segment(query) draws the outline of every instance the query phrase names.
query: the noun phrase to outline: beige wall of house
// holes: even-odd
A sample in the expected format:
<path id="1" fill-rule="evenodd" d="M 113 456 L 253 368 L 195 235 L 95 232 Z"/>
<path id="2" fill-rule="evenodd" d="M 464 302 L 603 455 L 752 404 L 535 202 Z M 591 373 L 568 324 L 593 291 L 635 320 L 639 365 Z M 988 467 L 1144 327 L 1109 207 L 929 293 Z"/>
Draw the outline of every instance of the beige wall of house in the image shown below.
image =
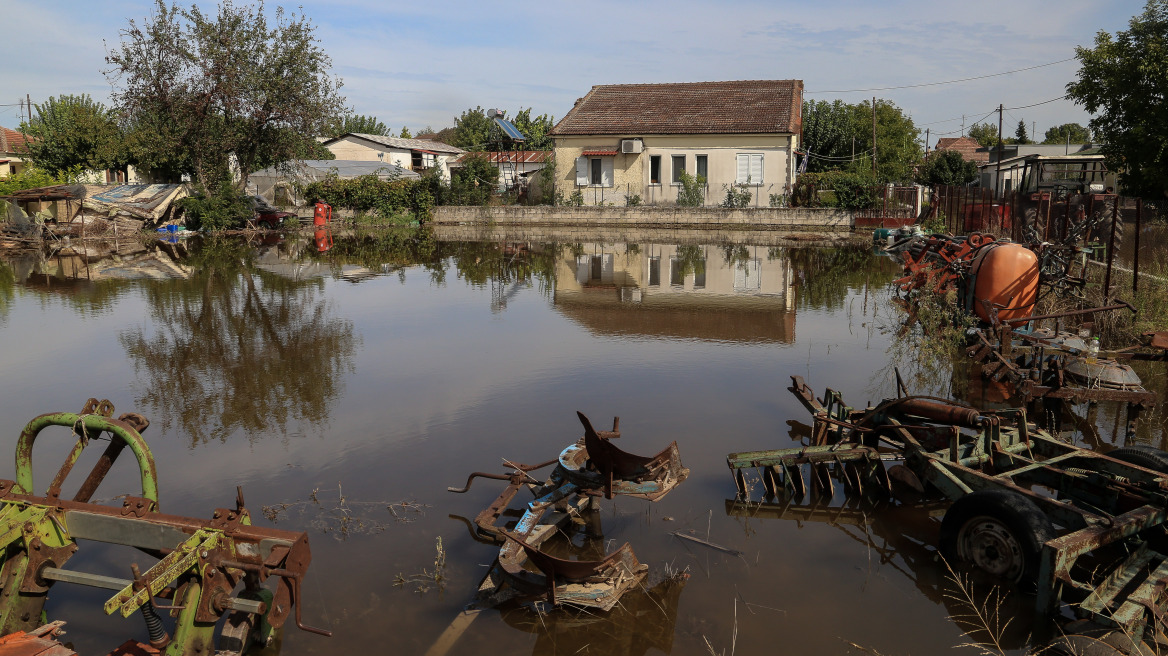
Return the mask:
<path id="1" fill-rule="evenodd" d="M 785 258 L 771 258 L 769 248 L 760 246 L 738 246 L 729 263 L 722 248 L 706 246 L 688 246 L 683 254 L 677 245 L 643 244 L 631 250 L 625 245 L 586 244 L 581 244 L 575 256 L 565 250 L 557 260 L 557 292 L 579 291 L 595 286 L 638 289 L 655 294 L 698 294 L 688 299 L 696 301 L 703 295 L 747 295 L 768 297 L 785 309 L 793 309 L 795 300 L 790 261 Z"/>
<path id="2" fill-rule="evenodd" d="M 17 174 L 27 168 L 27 164 L 19 157 L 8 155 L 0 159 L 7 159 L 8 161 L 0 165 L 0 177 L 6 177 Z"/>
<path id="3" fill-rule="evenodd" d="M 555 137 L 556 188 L 566 198 L 576 191 L 582 191 L 586 205 L 612 204 L 624 205 L 626 195 L 640 195 L 642 204 L 675 204 L 680 186 L 674 182 L 674 156 L 683 157 L 685 170 L 692 175 L 696 175 L 698 156 L 705 156 L 707 164 L 707 191 L 705 201 L 706 205 L 717 205 L 724 199 L 726 189 L 739 181 L 740 156 L 747 158 L 744 162 L 748 170 L 761 170 L 761 179 L 749 178 L 749 189 L 753 195 L 750 206 L 768 206 L 770 194 L 787 194 L 795 174 L 792 152 L 797 143 L 795 136 L 772 134 L 735 134 L 731 135 L 674 135 L 641 137 L 644 145 L 642 153 L 600 157 L 604 171 L 601 184 L 578 184 L 576 161 L 586 149 L 611 148 L 619 151 L 623 135 L 564 136 Z M 660 157 L 659 182 L 653 182 L 650 178 L 653 157 Z"/>
<path id="4" fill-rule="evenodd" d="M 376 144 L 351 136 L 347 136 L 327 146 L 337 160 L 372 161 L 381 161 L 398 166 L 411 171 L 412 155 L 410 150 L 395 148 L 386 145 Z M 435 155 L 424 154 L 425 160 L 424 165 L 429 166 L 436 165 L 441 168 L 442 176 L 445 180 L 450 180 L 450 169 L 449 164 L 456 156 L 444 154 Z"/>

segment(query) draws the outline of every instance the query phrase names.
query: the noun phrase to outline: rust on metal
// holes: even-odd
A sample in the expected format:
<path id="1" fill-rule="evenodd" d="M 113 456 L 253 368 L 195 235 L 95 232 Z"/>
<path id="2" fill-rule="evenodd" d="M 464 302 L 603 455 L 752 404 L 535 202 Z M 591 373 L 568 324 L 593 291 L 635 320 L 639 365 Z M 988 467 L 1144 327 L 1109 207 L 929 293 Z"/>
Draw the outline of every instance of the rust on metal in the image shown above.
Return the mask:
<path id="1" fill-rule="evenodd" d="M 512 470 L 506 474 L 472 473 L 463 488 L 447 488 L 453 492 L 465 492 L 476 477 L 508 482 L 497 498 L 474 518 L 472 537 L 499 545 L 499 554 L 479 593 L 481 599 L 498 600 L 499 595 L 538 596 L 553 604 L 610 610 L 625 592 L 636 587 L 645 578 L 648 567 L 638 561 L 628 543 L 599 559 L 568 560 L 545 552 L 541 545 L 568 524 L 573 517 L 599 519 L 592 511 L 598 496 L 625 495 L 652 501 L 661 498 L 687 477 L 690 471 L 682 466 L 675 442 L 653 457 L 636 455 L 617 448 L 608 441 L 620 437 L 619 418 L 615 419 L 612 431 L 596 431 L 586 416 L 577 412 L 585 435 L 562 451 L 557 459 L 530 466 L 503 460 Z M 534 495 L 515 524 L 501 525 L 501 519 L 522 488 L 529 488 Z M 554 464 L 555 468 L 543 482 L 536 480 L 530 473 Z"/>

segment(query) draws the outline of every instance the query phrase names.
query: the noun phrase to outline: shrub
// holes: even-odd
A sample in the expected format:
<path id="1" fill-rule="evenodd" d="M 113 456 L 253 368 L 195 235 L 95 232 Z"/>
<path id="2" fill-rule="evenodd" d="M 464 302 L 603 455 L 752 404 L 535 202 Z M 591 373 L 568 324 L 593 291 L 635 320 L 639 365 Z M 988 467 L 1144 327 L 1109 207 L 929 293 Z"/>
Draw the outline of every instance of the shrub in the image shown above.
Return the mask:
<path id="1" fill-rule="evenodd" d="M 304 185 L 299 191 L 309 203 L 324 202 L 336 208 L 353 210 L 358 213 L 371 213 L 383 219 L 396 220 L 405 215 L 411 215 L 419 221 L 424 221 L 430 218 L 434 206 L 449 198 L 450 192 L 435 167 L 418 179 L 408 180 L 394 179 L 384 180 L 375 175 L 368 175 L 342 181 L 334 174 L 325 179 Z"/>
<path id="2" fill-rule="evenodd" d="M 682 170 L 679 174 L 679 179 L 680 185 L 677 200 L 677 205 L 688 207 L 699 207 L 704 205 L 704 189 L 706 181 L 704 176 L 694 176 Z"/>
<path id="3" fill-rule="evenodd" d="M 178 204 L 185 214 L 187 228 L 211 232 L 244 227 L 249 219 L 255 215 L 255 209 L 250 198 L 228 181 L 222 181 L 212 193 L 200 187 L 194 195 L 178 200 Z"/>
<path id="4" fill-rule="evenodd" d="M 626 195 L 625 200 L 626 206 L 631 207 L 639 207 L 642 203 L 642 198 L 638 193 L 633 195 Z"/>
<path id="5" fill-rule="evenodd" d="M 584 198 L 583 194 L 581 190 L 576 190 L 571 193 L 568 200 L 566 204 L 569 206 L 579 207 L 584 205 Z"/>
<path id="6" fill-rule="evenodd" d="M 769 195 L 769 206 L 773 208 L 784 208 L 790 206 L 790 198 L 784 194 L 773 193 Z"/>
<path id="7" fill-rule="evenodd" d="M 744 208 L 748 206 L 753 197 L 748 185 L 744 184 L 735 184 L 731 185 L 723 185 L 726 195 L 721 205 L 723 208 Z"/>

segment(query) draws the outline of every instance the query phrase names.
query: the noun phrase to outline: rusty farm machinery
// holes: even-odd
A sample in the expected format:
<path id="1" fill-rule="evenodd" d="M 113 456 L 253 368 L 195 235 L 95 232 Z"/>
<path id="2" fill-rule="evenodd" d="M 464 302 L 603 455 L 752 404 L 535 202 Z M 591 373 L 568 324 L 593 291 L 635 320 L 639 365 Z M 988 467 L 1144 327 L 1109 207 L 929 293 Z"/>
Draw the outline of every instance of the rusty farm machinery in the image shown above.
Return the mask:
<path id="1" fill-rule="evenodd" d="M 149 636 L 149 645 L 129 640 L 111 654 L 164 654 L 172 656 L 206 654 L 243 654 L 269 645 L 289 620 L 302 630 L 329 636 L 329 632 L 303 625 L 301 587 L 311 559 L 307 533 L 253 526 L 239 489 L 234 508 L 217 508 L 209 520 L 164 514 L 159 509 L 159 488 L 153 455 L 141 435 L 150 423 L 139 414 L 125 413 L 115 419 L 112 403 L 90 399 L 80 413 L 61 412 L 40 415 L 26 425 L 16 445 L 16 479 L 0 481 L 0 541 L 4 546 L 0 578 L 0 630 L 11 653 L 75 653 L 54 640 L 63 622 L 47 622 L 44 613 L 49 591 L 61 583 L 115 591 L 102 608 L 106 614 L 143 615 Z M 125 566 L 132 579 L 65 568 L 66 563 L 86 541 L 134 547 L 155 563 L 141 571 L 136 562 Z M 52 427 L 69 428 L 76 442 L 43 495 L 34 493 L 32 446 L 44 429 Z M 128 448 L 136 460 L 141 489 L 140 495 L 124 494 L 120 505 L 105 505 L 90 500 L 120 454 Z M 107 447 L 72 499 L 62 497 L 62 486 L 85 448 L 95 441 L 108 439 Z M 174 626 L 169 631 L 159 612 L 169 611 Z"/>
<path id="2" fill-rule="evenodd" d="M 449 488 L 453 492 L 466 492 L 476 477 L 507 481 L 507 485 L 496 500 L 474 518 L 474 532 L 478 538 L 501 545 L 497 560 L 480 588 L 480 597 L 498 600 L 498 596 L 539 596 L 551 604 L 610 610 L 622 594 L 642 582 L 649 567 L 639 562 L 628 543 L 599 560 L 569 560 L 555 556 L 543 547 L 561 527 L 572 522 L 584 523 L 599 496 L 610 499 L 617 495 L 656 501 L 686 479 L 690 471 L 682 466 L 676 441 L 653 457 L 630 454 L 616 447 L 611 441 L 620 437 L 618 417 L 611 431 L 595 431 L 587 417 L 577 412 L 585 431 L 583 437 L 563 450 L 556 459 L 535 465 L 508 463 L 513 470 L 508 474 L 471 473 L 465 488 Z M 522 488 L 529 488 L 536 498 L 527 503 L 520 518 L 511 528 L 499 525 L 505 510 Z M 544 482 L 531 476 L 531 472 L 554 465 L 554 470 Z"/>
<path id="3" fill-rule="evenodd" d="M 793 376 L 791 390 L 815 418 L 810 439 L 798 447 L 728 454 L 727 460 L 738 489 L 737 507 L 749 509 L 760 483 L 765 500 L 802 498 L 809 494 L 831 502 L 838 483 L 848 495 L 949 503 L 940 526 L 940 552 L 954 567 L 969 567 L 1035 590 L 1035 610 L 1046 616 L 1068 609 L 1099 627 L 1109 627 L 1139 642 L 1163 635 L 1168 604 L 1168 544 L 1163 544 L 1168 512 L 1168 453 L 1142 446 L 1128 446 L 1103 454 L 1062 441 L 1029 422 L 1024 409 L 983 411 L 940 398 L 900 395 L 863 410 L 846 406 L 839 393 L 830 389 L 818 400 L 799 376 Z"/>

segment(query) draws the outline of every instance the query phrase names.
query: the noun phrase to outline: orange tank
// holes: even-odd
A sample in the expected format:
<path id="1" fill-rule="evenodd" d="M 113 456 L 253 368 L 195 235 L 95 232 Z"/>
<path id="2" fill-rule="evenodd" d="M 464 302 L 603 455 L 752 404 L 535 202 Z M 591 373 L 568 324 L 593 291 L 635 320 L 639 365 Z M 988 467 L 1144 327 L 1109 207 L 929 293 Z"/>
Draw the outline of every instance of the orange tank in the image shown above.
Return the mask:
<path id="1" fill-rule="evenodd" d="M 991 316 L 985 305 L 986 300 L 998 309 L 997 315 L 999 319 L 1012 319 L 1030 316 L 1037 301 L 1039 272 L 1037 256 L 1032 250 L 1018 244 L 1002 243 L 984 248 L 975 259 L 971 268 L 971 277 L 974 285 L 971 309 L 981 320 L 991 322 Z"/>

